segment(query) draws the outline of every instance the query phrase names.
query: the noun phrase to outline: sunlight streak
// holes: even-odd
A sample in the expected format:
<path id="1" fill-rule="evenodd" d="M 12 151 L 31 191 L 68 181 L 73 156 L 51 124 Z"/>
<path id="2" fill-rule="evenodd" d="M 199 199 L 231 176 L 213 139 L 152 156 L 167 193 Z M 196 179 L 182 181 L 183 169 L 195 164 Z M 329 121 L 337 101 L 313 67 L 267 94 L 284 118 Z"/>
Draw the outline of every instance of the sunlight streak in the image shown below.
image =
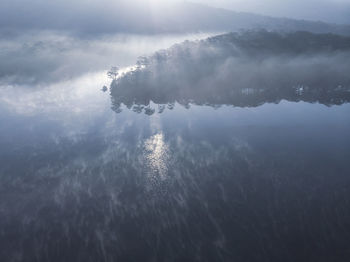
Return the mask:
<path id="1" fill-rule="evenodd" d="M 165 142 L 163 133 L 160 132 L 152 136 L 144 142 L 145 152 L 145 156 L 147 163 L 151 170 L 151 178 L 155 180 L 158 176 L 162 180 L 166 178 L 168 171 L 167 163 L 169 157 L 168 150 L 168 146 Z"/>

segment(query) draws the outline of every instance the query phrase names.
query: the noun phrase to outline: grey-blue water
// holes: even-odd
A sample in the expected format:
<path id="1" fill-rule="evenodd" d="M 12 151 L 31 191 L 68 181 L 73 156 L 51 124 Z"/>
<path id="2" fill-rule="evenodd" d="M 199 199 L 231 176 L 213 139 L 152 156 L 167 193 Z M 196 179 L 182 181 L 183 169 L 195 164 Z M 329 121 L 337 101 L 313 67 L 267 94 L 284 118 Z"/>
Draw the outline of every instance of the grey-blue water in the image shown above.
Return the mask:
<path id="1" fill-rule="evenodd" d="M 288 95 L 270 99 L 248 89 L 242 90 L 240 103 L 211 104 L 212 98 L 201 95 L 201 103 L 179 103 L 157 104 L 153 102 L 126 106 L 121 99 L 116 108 L 115 101 L 121 97 L 111 91 L 101 92 L 101 86 L 109 84 L 104 73 L 93 73 L 47 86 L 30 87 L 5 85 L 1 86 L 0 113 L 0 261 L 256 261 L 347 261 L 350 255 L 350 109 L 348 89 L 339 87 L 321 94 L 309 93 L 305 98 L 301 87 L 296 87 L 292 100 Z"/>

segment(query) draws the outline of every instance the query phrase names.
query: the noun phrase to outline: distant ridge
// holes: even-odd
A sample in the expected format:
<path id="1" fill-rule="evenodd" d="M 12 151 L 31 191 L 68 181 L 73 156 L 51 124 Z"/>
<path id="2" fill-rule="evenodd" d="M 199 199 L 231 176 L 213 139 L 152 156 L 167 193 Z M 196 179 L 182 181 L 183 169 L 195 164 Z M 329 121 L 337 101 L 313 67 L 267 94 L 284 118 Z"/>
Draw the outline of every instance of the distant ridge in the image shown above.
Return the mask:
<path id="1" fill-rule="evenodd" d="M 287 32 L 298 31 L 307 31 L 315 33 L 331 33 L 345 35 L 350 35 L 350 25 L 342 25 L 319 22 L 281 18 L 275 18 L 256 14 L 239 12 L 223 9 L 215 8 L 200 4 L 188 2 L 174 3 L 160 2 L 155 6 L 151 7 L 142 1 L 137 4 L 124 0 L 120 0 L 116 2 L 117 8 L 104 8 L 98 5 L 94 8 L 91 8 L 94 12 L 84 12 L 78 4 L 72 3 L 72 7 L 68 11 L 65 6 L 57 6 L 54 8 L 48 3 L 39 1 L 41 5 L 33 3 L 30 6 L 14 5 L 5 6 L 0 9 L 0 32 L 5 30 L 63 30 L 77 32 L 83 34 L 135 33 L 141 33 L 145 34 L 211 32 L 227 32 L 250 29 L 265 29 L 271 31 Z"/>
<path id="2" fill-rule="evenodd" d="M 219 8 L 215 8 L 200 4 L 188 2 L 183 3 L 178 5 L 177 9 L 168 10 L 164 9 L 164 15 L 160 14 L 158 22 L 164 25 L 163 29 L 172 31 L 181 32 L 182 30 L 197 31 L 234 31 L 252 29 L 265 29 L 271 31 L 286 32 L 303 31 L 307 31 L 315 33 L 331 33 L 345 35 L 350 35 L 350 25 L 333 24 L 319 21 L 314 21 L 300 20 L 288 18 L 279 18 L 244 12 L 240 12 Z M 157 28 L 156 23 L 153 27 Z"/>

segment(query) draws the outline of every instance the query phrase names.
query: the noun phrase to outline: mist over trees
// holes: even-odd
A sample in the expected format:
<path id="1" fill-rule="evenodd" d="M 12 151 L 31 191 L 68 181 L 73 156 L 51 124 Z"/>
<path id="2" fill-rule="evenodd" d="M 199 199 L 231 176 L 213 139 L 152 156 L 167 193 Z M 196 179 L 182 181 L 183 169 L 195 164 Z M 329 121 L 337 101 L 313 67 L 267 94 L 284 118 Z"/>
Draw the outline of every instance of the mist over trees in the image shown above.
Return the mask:
<path id="1" fill-rule="evenodd" d="M 107 76 L 112 79 L 115 80 L 116 80 L 117 77 L 119 73 L 118 70 L 119 72 L 119 68 L 114 66 L 115 67 L 111 67 L 111 69 L 107 72 Z"/>
<path id="2" fill-rule="evenodd" d="M 80 76 L 87 72 L 94 71 L 106 71 L 110 65 L 117 64 L 121 67 L 130 66 L 138 56 L 144 53 L 148 55 L 161 47 L 147 47 L 150 51 L 144 51 L 145 45 L 141 43 L 138 47 L 133 40 L 132 47 L 118 43 L 128 38 L 126 34 L 133 38 L 136 34 L 141 38 L 147 36 L 159 37 L 164 35 L 181 36 L 186 35 L 187 39 L 191 39 L 190 35 L 199 34 L 213 35 L 228 32 L 237 32 L 241 30 L 262 29 L 284 33 L 303 30 L 315 33 L 332 33 L 342 35 L 350 35 L 350 25 L 342 25 L 320 22 L 270 17 L 256 14 L 220 9 L 186 1 L 134 0 L 107 0 L 86 2 L 81 0 L 74 1 L 62 0 L 45 1 L 41 0 L 30 1 L 16 0 L 12 1 L 4 0 L 1 5 L 0 12 L 0 74 L 0 83 L 21 84 L 33 84 L 55 82 Z M 138 54 L 130 60 L 124 56 L 126 48 L 137 50 Z M 174 41 L 167 46 L 179 41 Z"/>
<path id="3" fill-rule="evenodd" d="M 135 111 L 141 112 L 142 108 L 146 108 L 153 102 L 160 105 L 173 104 L 177 102 L 186 106 L 194 104 L 217 106 L 223 105 L 246 106 L 257 106 L 266 102 L 278 102 L 284 99 L 295 101 L 319 102 L 327 105 L 340 104 L 350 100 L 350 76 L 347 71 L 350 66 L 350 38 L 329 34 L 314 34 L 306 32 L 298 32 L 287 34 L 263 31 L 249 31 L 245 32 L 225 34 L 199 41 L 186 41 L 181 44 L 177 44 L 168 49 L 159 51 L 149 57 L 142 57 L 137 63 L 137 68 L 123 75 L 111 85 L 112 102 L 117 112 L 123 104 Z"/>

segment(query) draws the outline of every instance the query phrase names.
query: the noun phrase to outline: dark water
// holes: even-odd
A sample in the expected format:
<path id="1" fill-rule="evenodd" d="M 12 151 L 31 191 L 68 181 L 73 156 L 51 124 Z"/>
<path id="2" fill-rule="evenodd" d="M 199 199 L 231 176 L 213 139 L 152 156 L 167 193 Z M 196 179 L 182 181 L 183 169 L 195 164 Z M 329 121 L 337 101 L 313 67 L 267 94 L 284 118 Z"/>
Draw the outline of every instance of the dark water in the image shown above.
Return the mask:
<path id="1" fill-rule="evenodd" d="M 255 55 L 238 58 L 231 54 L 232 44 L 220 44 L 216 41 L 188 42 L 159 52 L 135 67 L 110 84 L 105 75 L 106 64 L 118 62 L 120 66 L 132 65 L 138 56 L 180 41 L 177 37 L 120 36 L 98 41 L 78 41 L 67 36 L 37 35 L 4 44 L 3 65 L 6 77 L 0 76 L 0 262 L 68 262 L 161 261 L 314 262 L 348 262 L 350 257 L 350 79 L 348 74 L 349 54 L 341 52 L 303 55 L 268 55 L 258 61 Z M 11 59 L 20 51 L 19 61 Z M 109 90 L 101 92 L 103 85 Z"/>
<path id="2" fill-rule="evenodd" d="M 161 105 L 150 103 L 125 106 L 122 102 L 115 106 L 116 97 L 92 87 L 83 91 L 78 88 L 64 91 L 19 91 L 3 88 L 0 116 L 0 261 L 318 261 L 346 261 L 350 256 L 350 161 L 350 106 L 347 102 L 349 90 L 342 88 L 316 95 L 313 99 L 305 98 L 298 87 L 292 98 L 284 95 L 268 99 L 248 90 L 242 90 L 240 104 L 212 105 L 208 96 L 208 104 L 172 103 Z"/>

